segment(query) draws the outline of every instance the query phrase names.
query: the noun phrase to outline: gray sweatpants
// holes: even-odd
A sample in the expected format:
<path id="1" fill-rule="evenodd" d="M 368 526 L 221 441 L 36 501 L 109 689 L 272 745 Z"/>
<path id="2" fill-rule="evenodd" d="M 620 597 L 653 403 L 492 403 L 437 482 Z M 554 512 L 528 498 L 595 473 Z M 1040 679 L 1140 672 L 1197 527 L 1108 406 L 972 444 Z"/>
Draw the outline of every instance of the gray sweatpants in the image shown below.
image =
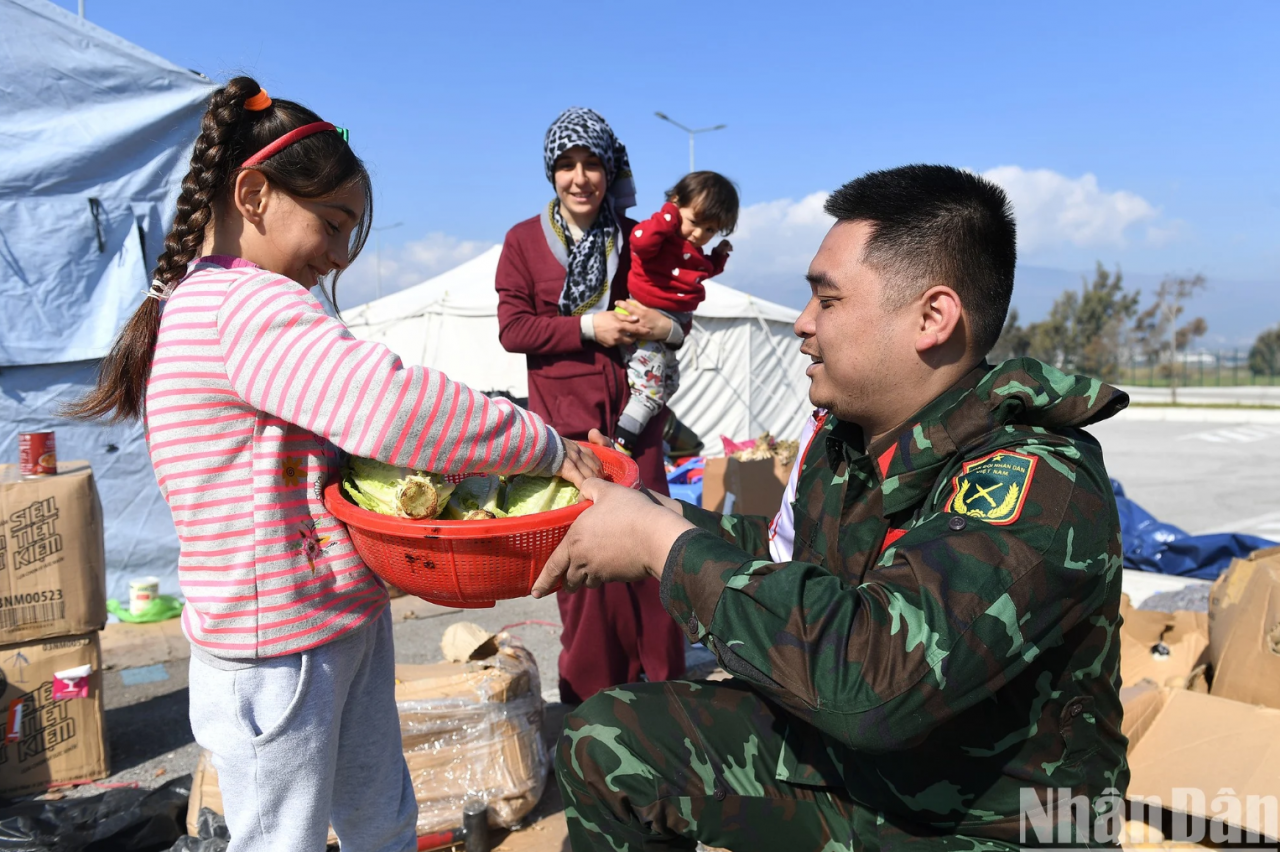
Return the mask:
<path id="1" fill-rule="evenodd" d="M 345 852 L 404 852 L 416 849 L 417 804 L 402 750 L 398 715 L 394 699 L 394 658 L 390 607 L 377 620 L 335 641 L 302 653 L 264 660 L 242 668 L 225 670 L 193 655 L 190 665 L 190 719 L 196 742 L 209 751 L 218 774 L 231 840 L 229 852 L 322 852 L 331 822 Z"/>

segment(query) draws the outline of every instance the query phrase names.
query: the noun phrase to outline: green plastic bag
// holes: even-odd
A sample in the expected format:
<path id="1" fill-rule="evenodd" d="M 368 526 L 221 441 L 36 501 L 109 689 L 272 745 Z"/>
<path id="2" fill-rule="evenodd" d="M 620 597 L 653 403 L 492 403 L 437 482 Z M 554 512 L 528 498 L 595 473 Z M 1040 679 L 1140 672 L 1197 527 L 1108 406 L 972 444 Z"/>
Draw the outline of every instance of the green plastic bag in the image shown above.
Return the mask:
<path id="1" fill-rule="evenodd" d="M 107 604 L 108 611 L 122 621 L 132 623 L 148 623 L 164 621 L 180 616 L 184 605 L 178 598 L 168 595 L 159 595 L 150 602 L 142 613 L 136 614 L 131 613 L 129 607 L 114 599 L 108 599 Z"/>

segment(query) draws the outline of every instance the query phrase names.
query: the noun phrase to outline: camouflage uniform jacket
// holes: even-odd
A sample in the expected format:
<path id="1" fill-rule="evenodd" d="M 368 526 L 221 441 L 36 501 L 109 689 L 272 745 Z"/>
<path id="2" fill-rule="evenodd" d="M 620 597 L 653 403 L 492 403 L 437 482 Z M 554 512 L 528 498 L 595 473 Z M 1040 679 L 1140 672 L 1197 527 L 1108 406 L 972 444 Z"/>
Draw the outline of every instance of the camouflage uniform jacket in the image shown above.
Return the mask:
<path id="1" fill-rule="evenodd" d="M 1030 358 L 979 367 L 900 428 L 865 449 L 859 428 L 828 418 L 804 458 L 795 502 L 795 561 L 777 564 L 769 561 L 767 518 L 718 515 L 687 505 L 684 514 L 698 527 L 676 541 L 662 576 L 663 603 L 694 641 L 706 642 L 726 668 L 790 711 L 777 778 L 794 783 L 843 787 L 885 836 L 863 839 L 871 847 L 942 834 L 1018 842 L 1020 789 L 1068 788 L 1095 801 L 1109 787 L 1122 796 L 1128 784 L 1126 741 L 1120 730 L 1118 615 L 1122 558 L 1117 511 L 1098 442 L 1079 428 L 1111 416 L 1127 404 L 1127 395 L 1094 379 L 1068 375 Z"/>

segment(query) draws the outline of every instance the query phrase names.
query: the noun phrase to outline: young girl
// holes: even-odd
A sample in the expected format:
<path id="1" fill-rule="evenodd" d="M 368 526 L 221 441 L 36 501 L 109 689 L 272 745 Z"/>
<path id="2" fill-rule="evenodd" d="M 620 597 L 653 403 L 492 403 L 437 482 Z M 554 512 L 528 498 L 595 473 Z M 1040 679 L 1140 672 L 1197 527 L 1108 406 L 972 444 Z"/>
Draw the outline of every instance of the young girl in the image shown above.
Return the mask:
<path id="1" fill-rule="evenodd" d="M 273 99 L 251 78 L 237 77 L 211 97 L 151 290 L 103 362 L 97 389 L 70 410 L 77 417 L 144 418 L 151 458 L 179 534 L 184 630 L 192 645 L 190 669 L 191 721 L 196 740 L 214 755 L 234 852 L 322 849 L 330 821 L 345 850 L 414 850 L 417 806 L 401 747 L 394 689 L 392 634 L 386 589 L 361 561 L 342 525 L 324 509 L 321 489 L 339 474 L 340 451 L 435 472 L 531 472 L 579 480 L 597 470 L 589 457 L 531 413 L 474 392 L 429 369 L 405 366 L 383 345 L 355 340 L 309 291 L 325 277 L 348 267 L 369 233 L 371 189 L 368 174 L 338 129 L 296 103 Z"/>
<path id="2" fill-rule="evenodd" d="M 733 245 L 722 239 L 707 258 L 702 249 L 717 233 L 730 234 L 736 226 L 739 202 L 736 189 L 729 180 L 716 172 L 700 171 L 688 174 L 667 192 L 667 201 L 658 212 L 632 229 L 630 242 L 632 262 L 627 285 L 632 301 L 663 312 L 673 320 L 672 332 L 666 341 L 645 341 L 632 346 L 627 356 L 627 376 L 631 394 L 616 427 L 617 445 L 630 452 L 651 418 L 659 413 L 678 388 L 680 378 L 676 352 L 690 326 L 692 313 L 705 297 L 704 280 L 722 273 Z M 627 309 L 621 305 L 615 310 L 625 314 Z"/>

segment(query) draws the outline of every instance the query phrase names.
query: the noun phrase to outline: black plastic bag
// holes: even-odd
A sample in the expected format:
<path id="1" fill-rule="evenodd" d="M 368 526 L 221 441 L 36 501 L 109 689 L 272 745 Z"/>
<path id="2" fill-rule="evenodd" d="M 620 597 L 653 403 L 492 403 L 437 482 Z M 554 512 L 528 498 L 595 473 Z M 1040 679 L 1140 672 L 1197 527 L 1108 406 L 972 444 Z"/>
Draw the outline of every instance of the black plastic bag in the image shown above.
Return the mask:
<path id="1" fill-rule="evenodd" d="M 175 779 L 154 790 L 120 788 L 90 797 L 48 801 L 30 801 L 0 807 L 0 852 L 166 852 L 185 832 L 184 825 L 192 778 L 188 775 Z"/>
<path id="2" fill-rule="evenodd" d="M 167 852 L 226 852 L 229 845 L 229 834 L 223 817 L 208 808 L 202 808 L 198 816 L 197 824 L 198 837 L 183 836 Z"/>

